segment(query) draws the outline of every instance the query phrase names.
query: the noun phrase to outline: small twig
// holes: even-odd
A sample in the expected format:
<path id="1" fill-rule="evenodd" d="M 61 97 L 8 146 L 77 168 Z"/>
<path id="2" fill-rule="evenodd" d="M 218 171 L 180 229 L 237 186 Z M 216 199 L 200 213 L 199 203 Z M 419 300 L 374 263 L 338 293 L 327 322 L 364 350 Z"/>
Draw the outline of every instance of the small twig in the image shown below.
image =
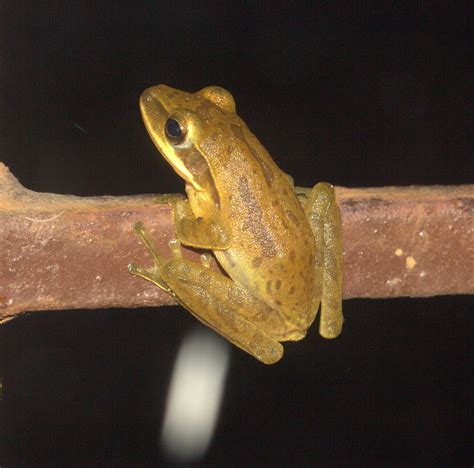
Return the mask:
<path id="1" fill-rule="evenodd" d="M 128 263 L 151 264 L 150 257 L 131 228 L 135 222 L 142 220 L 164 253 L 168 252 L 168 241 L 174 236 L 169 206 L 155 204 L 153 195 L 122 197 L 77 197 L 33 192 L 22 187 L 4 165 L 0 163 L 0 323 L 26 311 L 83 308 L 158 306 L 174 303 L 171 297 L 153 285 L 127 273 Z M 467 186 L 395 187 L 360 189 L 336 188 L 342 216 L 345 252 L 344 298 L 365 297 L 430 296 L 446 294 L 474 294 L 474 185 Z M 185 256 L 197 258 L 197 253 L 185 248 Z"/>

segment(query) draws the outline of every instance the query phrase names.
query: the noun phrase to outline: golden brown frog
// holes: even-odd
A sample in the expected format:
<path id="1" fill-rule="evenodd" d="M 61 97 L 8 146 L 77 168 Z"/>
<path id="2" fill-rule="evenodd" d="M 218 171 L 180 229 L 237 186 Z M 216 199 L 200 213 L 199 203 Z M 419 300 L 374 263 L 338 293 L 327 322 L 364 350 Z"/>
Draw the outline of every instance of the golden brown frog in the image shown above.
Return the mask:
<path id="1" fill-rule="evenodd" d="M 343 321 L 341 305 L 342 277 L 342 238 L 340 217 L 332 185 L 319 183 L 312 190 L 298 189 L 296 195 L 291 178 L 279 169 L 265 149 L 236 113 L 234 99 L 228 91 L 215 85 L 191 94 L 159 84 L 144 91 L 140 100 L 141 111 L 148 132 L 156 146 L 177 173 L 185 180 L 187 197 L 163 195 L 159 201 L 171 203 L 177 240 L 170 242 L 173 258 L 164 258 L 157 252 L 142 223 L 135 224 L 135 229 L 153 256 L 156 265 L 148 269 L 130 265 L 128 271 L 150 281 L 171 294 L 198 319 L 253 356 L 268 365 L 277 361 L 284 355 L 281 341 L 302 339 L 315 317 L 321 302 L 320 334 L 327 339 L 340 335 Z M 209 268 L 210 255 L 203 255 L 201 264 L 181 258 L 180 243 L 193 247 L 212 251 L 228 276 Z"/>

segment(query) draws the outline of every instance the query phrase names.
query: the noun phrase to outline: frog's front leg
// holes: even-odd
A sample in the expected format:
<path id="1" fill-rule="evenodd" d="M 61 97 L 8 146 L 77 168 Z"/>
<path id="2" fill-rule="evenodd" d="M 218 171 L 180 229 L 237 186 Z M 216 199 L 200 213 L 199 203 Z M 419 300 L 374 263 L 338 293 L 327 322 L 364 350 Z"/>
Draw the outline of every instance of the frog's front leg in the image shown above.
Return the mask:
<path id="1" fill-rule="evenodd" d="M 162 280 L 161 273 L 166 262 L 159 254 L 153 242 L 147 233 L 142 222 L 139 222 L 134 225 L 134 232 L 140 237 L 152 256 L 154 261 L 154 266 L 151 268 L 143 268 L 132 263 L 128 265 L 128 269 L 131 274 L 135 275 L 154 283 L 154 284 L 171 294 L 172 293 L 167 284 Z"/>
<path id="2" fill-rule="evenodd" d="M 179 242 L 175 241 L 169 242 L 174 257 L 166 260 L 159 254 L 144 228 L 142 223 L 137 223 L 135 230 L 153 256 L 155 263 L 154 267 L 147 269 L 133 265 L 129 266 L 129 272 L 153 283 L 172 294 L 180 303 L 202 322 L 254 357 L 267 364 L 273 364 L 283 356 L 283 347 L 276 339 L 298 339 L 305 335 L 295 331 L 292 337 L 284 336 L 289 327 L 284 318 L 264 304 L 260 302 L 226 276 L 209 268 L 209 257 L 203 256 L 202 265 L 182 258 Z M 276 338 L 265 333 L 266 329 L 283 331 L 281 335 Z"/>
<path id="3" fill-rule="evenodd" d="M 162 203 L 166 203 L 170 204 L 173 212 L 174 227 L 178 238 L 181 243 L 198 248 L 210 250 L 225 249 L 230 246 L 230 235 L 229 230 L 224 226 L 228 225 L 220 219 L 220 215 L 217 211 L 213 211 L 211 206 L 208 207 L 208 216 L 204 217 L 196 217 L 192 211 L 188 199 L 178 195 L 161 195 L 156 201 Z"/>
<path id="4" fill-rule="evenodd" d="M 316 277 L 316 308 L 321 301 L 320 335 L 326 338 L 335 338 L 341 333 L 343 321 L 342 308 L 343 249 L 342 240 L 342 230 L 340 214 L 335 198 L 334 187 L 327 183 L 318 183 L 309 194 L 305 191 L 300 194 L 307 197 L 304 208 L 316 242 L 316 254 L 315 267 L 317 272 Z"/>

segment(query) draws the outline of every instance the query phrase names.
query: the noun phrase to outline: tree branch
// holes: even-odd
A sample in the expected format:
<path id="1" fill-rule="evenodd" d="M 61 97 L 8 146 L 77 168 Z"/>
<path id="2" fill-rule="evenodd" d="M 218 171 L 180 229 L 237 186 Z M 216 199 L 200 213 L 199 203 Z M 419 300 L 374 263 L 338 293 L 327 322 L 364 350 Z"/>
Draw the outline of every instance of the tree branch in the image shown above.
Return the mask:
<path id="1" fill-rule="evenodd" d="M 4 164 L 0 163 L 0 323 L 26 311 L 81 308 L 126 307 L 156 306 L 175 303 L 170 296 L 151 284 L 127 273 L 127 263 L 151 264 L 151 258 L 132 230 L 133 223 L 143 221 L 163 253 L 169 252 L 167 243 L 174 235 L 169 206 L 155 204 L 153 195 L 121 197 L 79 197 L 33 192 L 22 187 Z M 385 298 L 403 296 L 430 296 L 448 294 L 474 294 L 474 184 L 465 186 L 393 187 L 358 189 L 336 188 L 342 216 L 345 252 L 344 297 Z M 198 260 L 198 253 L 185 248 L 184 256 Z"/>

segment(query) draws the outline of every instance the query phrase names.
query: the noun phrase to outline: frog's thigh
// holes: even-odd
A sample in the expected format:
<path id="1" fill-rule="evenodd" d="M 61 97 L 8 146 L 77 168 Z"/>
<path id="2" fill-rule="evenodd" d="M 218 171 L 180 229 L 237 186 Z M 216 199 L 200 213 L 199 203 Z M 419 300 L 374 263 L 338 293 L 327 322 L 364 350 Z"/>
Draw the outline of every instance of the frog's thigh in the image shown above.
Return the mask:
<path id="1" fill-rule="evenodd" d="M 266 364 L 273 364 L 283 356 L 283 347 L 278 341 L 263 331 L 266 328 L 258 326 L 259 316 L 264 315 L 268 310 L 268 306 L 258 301 L 227 277 L 204 266 L 187 260 L 175 259 L 167 263 L 162 270 L 162 278 L 181 304 L 201 321 L 222 335 L 236 345 Z"/>
<path id="2" fill-rule="evenodd" d="M 325 183 L 319 183 L 312 190 L 305 205 L 305 209 L 316 243 L 316 259 L 317 281 L 321 285 L 317 285 L 318 293 L 317 302 L 321 297 L 320 335 L 326 338 L 335 338 L 340 334 L 343 322 L 342 307 L 342 279 L 343 275 L 342 256 L 343 251 L 342 242 L 342 228 L 339 210 L 335 198 L 335 192 L 332 185 Z"/>

